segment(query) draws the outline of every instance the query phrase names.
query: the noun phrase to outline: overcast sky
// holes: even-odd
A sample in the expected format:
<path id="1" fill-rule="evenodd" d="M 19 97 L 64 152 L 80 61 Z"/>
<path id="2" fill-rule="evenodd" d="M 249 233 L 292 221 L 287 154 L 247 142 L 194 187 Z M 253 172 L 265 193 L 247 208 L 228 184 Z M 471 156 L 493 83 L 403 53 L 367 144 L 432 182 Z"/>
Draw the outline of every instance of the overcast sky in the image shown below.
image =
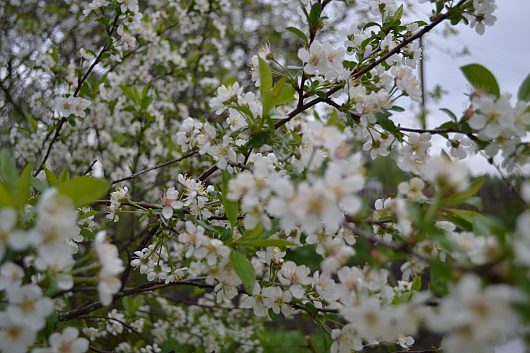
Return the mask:
<path id="1" fill-rule="evenodd" d="M 426 83 L 431 90 L 437 83 L 449 92 L 440 103 L 429 103 L 428 107 L 431 112 L 429 127 L 434 127 L 439 123 L 447 120 L 444 114 L 436 109 L 443 107 L 449 108 L 458 114 L 466 108 L 466 98 L 463 93 L 469 92 L 467 82 L 458 67 L 471 63 L 479 63 L 485 66 L 494 73 L 498 80 L 502 92 L 509 92 L 516 96 L 519 85 L 530 72 L 530 0 L 497 0 L 497 22 L 494 26 L 486 28 L 486 32 L 481 36 L 472 29 L 462 24 L 458 26 L 461 34 L 445 39 L 437 34 L 429 34 L 427 39 L 428 45 L 426 49 Z M 494 169 L 481 157 L 475 157 L 470 162 L 474 173 L 490 172 Z M 459 57 L 454 54 L 462 51 L 465 45 L 469 49 L 470 55 Z"/>

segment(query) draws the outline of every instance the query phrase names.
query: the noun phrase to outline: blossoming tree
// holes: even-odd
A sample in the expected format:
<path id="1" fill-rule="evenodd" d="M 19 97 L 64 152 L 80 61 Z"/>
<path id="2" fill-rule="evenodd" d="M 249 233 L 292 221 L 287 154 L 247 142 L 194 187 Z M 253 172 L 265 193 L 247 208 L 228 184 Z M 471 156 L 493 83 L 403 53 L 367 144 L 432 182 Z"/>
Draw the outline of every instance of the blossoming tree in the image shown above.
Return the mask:
<path id="1" fill-rule="evenodd" d="M 39 1 L 8 0 L 0 2 L 0 141 L 5 148 L 0 155 L 0 352 L 262 352 L 263 323 L 305 318 L 321 329 L 328 341 L 320 349 L 309 340 L 308 351 L 367 352 L 381 347 L 389 351 L 493 352 L 494 346 L 514 337 L 525 338 L 530 309 L 530 208 L 520 214 L 514 227 L 481 213 L 477 194 L 486 179 L 471 179 L 463 160 L 478 153 L 497 166 L 506 180 L 523 173 L 530 156 L 527 134 L 530 123 L 530 75 L 514 96 L 501 92 L 494 75 L 479 63 L 461 67 L 471 89 L 465 112 L 447 111 L 448 121 L 432 129 L 416 128 L 415 114 L 405 106 L 422 98 L 415 70 L 421 55 L 419 39 L 439 26 L 472 26 L 479 35 L 494 22 L 495 0 L 423 0 L 421 5 L 391 0 L 348 1 L 114 0 Z M 396 189 L 374 201 L 367 193 L 371 162 L 381 157 L 407 174 Z M 514 197 L 530 205 L 530 182 L 510 185 Z M 447 147 L 439 156 L 430 151 L 434 134 L 447 140 Z M 430 17 L 415 18 L 410 6 L 429 9 Z M 422 348 L 419 338 L 434 334 L 434 344 Z M 408 113 L 410 125 L 398 124 L 395 115 Z"/>

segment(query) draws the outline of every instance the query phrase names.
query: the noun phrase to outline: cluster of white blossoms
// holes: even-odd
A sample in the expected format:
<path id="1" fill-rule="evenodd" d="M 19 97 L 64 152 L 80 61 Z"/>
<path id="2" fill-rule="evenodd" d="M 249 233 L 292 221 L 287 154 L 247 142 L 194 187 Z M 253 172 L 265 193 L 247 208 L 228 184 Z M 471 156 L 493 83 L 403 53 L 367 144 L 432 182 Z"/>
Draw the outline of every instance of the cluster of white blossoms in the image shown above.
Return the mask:
<path id="1" fill-rule="evenodd" d="M 183 186 L 183 190 L 180 192 L 173 187 L 168 188 L 162 197 L 162 215 L 167 219 L 172 218 L 174 210 L 181 210 L 185 207 L 189 212 L 189 213 L 197 217 L 209 218 L 213 215 L 206 206 L 206 204 L 211 198 L 210 194 L 214 192 L 214 186 L 212 185 L 205 186 L 201 181 L 190 178 L 186 178 L 183 174 L 179 174 L 177 180 Z"/>
<path id="2" fill-rule="evenodd" d="M 179 1 L 93 0 L 84 7 L 80 33 L 97 33 L 98 41 L 81 40 L 82 50 L 72 43 L 76 59 L 63 60 L 52 37 L 41 62 L 44 71 L 31 73 L 62 82 L 77 94 L 64 96 L 65 85 L 49 82 L 50 93 L 37 92 L 28 102 L 40 112 L 54 110 L 64 118 L 89 116 L 58 128 L 55 120 L 29 121 L 43 154 L 45 171 L 27 182 L 31 194 L 19 205 L 0 209 L 0 350 L 8 352 L 84 352 L 90 349 L 140 353 L 171 351 L 263 352 L 264 322 L 306 313 L 332 337 L 331 353 L 349 353 L 380 345 L 409 350 L 424 331 L 445 335 L 439 346 L 448 353 L 490 351 L 495 344 L 516 335 L 524 320 L 512 306 L 525 302 L 516 273 L 530 274 L 530 210 L 518 216 L 515 234 L 499 229 L 468 206 L 480 183 L 470 183 L 469 171 L 459 161 L 481 150 L 493 158 L 501 149 L 507 166 L 518 166 L 528 153 L 525 139 L 530 120 L 527 102 L 512 104 L 509 96 L 472 95 L 471 107 L 462 118 L 430 130 L 401 127 L 392 117 L 404 100 L 421 101 L 421 90 L 414 71 L 422 51 L 416 38 L 446 20 L 467 22 L 480 33 L 495 20 L 493 0 L 470 0 L 459 2 L 436 2 L 430 22 L 409 22 L 401 0 L 366 0 L 367 16 L 345 30 L 340 41 L 320 29 L 335 28 L 332 11 L 349 18 L 347 12 L 325 10 L 341 2 L 304 1 L 300 30 L 288 11 L 293 2 L 257 1 L 273 11 L 256 14 L 249 4 L 226 0 Z M 69 175 L 99 174 L 129 184 L 85 203 L 80 217 L 75 207 L 93 190 L 83 189 L 76 203 L 58 191 Z M 265 44 L 251 59 L 250 91 L 242 83 L 249 55 L 239 43 L 256 47 L 262 33 L 257 29 L 271 20 L 283 28 L 287 23 L 296 38 L 285 38 L 280 31 L 278 47 L 295 48 L 291 54 L 272 53 L 274 45 Z M 369 167 L 378 157 L 408 173 L 394 189 L 369 194 Z M 36 160 L 34 142 L 18 129 L 9 136 L 21 146 L 15 157 L 20 164 Z M 431 156 L 431 133 L 446 137 L 450 156 Z M 0 157 L 0 189 L 11 182 Z M 64 165 L 69 166 L 58 181 L 50 176 Z M 530 203 L 530 187 L 524 187 L 521 197 Z M 0 196 L 0 206 L 12 200 Z M 260 19 L 246 18 L 248 10 Z"/>
<path id="3" fill-rule="evenodd" d="M 212 156 L 217 162 L 217 166 L 222 169 L 230 168 L 229 163 L 237 163 L 242 158 L 235 152 L 235 147 L 244 143 L 242 139 L 234 140 L 229 135 L 225 135 L 219 140 L 217 137 L 217 131 L 209 122 L 202 123 L 190 117 L 189 116 L 180 127 L 176 137 L 176 141 L 181 147 L 183 151 L 189 151 L 197 149 L 200 155 L 206 154 Z M 233 127 L 237 129 L 239 123 L 234 123 Z M 222 112 L 225 106 L 221 105 L 223 108 Z"/>
<path id="4" fill-rule="evenodd" d="M 57 353 L 61 352 L 76 353 L 80 353 L 87 352 L 89 347 L 89 341 L 85 338 L 79 337 L 79 332 L 77 328 L 71 327 L 66 327 L 62 333 L 54 333 L 50 335 L 49 340 L 50 348 L 41 348 L 33 350 L 34 353 Z"/>
<path id="5" fill-rule="evenodd" d="M 116 223 L 119 219 L 118 213 L 122 210 L 120 207 L 122 203 L 129 201 L 128 192 L 128 188 L 125 186 L 119 188 L 115 191 L 110 193 L 110 203 L 107 209 L 107 213 L 106 218 Z"/>
<path id="6" fill-rule="evenodd" d="M 521 163 L 521 158 L 526 159 L 522 155 L 520 147 L 522 140 L 526 135 L 527 127 L 530 126 L 530 113 L 527 109 L 527 102 L 519 101 L 513 106 L 511 102 L 511 95 L 505 94 L 497 98 L 487 94 L 477 93 L 472 96 L 471 105 L 471 115 L 468 121 L 469 126 L 477 132 L 477 137 L 481 140 L 489 143 L 484 150 L 487 156 L 493 158 L 501 151 L 504 159 L 504 166 L 510 171 L 514 166 Z"/>
<path id="7" fill-rule="evenodd" d="M 41 197 L 34 210 L 30 211 L 17 221 L 18 216 L 15 210 L 7 208 L 0 211 L 2 242 L 0 258 L 4 258 L 6 247 L 10 253 L 26 251 L 31 248 L 35 251 L 34 255 L 25 257 L 23 267 L 10 261 L 4 262 L 0 267 L 0 292 L 6 295 L 6 305 L 0 313 L 0 349 L 5 352 L 24 353 L 34 342 L 39 331 L 44 328 L 47 319 L 54 309 L 54 302 L 43 291 L 49 281 L 60 290 L 69 290 L 73 285 L 71 271 L 74 263 L 73 254 L 79 250 L 75 242 L 82 241 L 77 224 L 78 215 L 70 199 L 59 194 L 56 189 L 49 189 Z M 77 328 L 67 328 L 62 335 L 57 333 L 50 336 L 51 348 L 41 349 L 37 352 L 55 352 L 60 348 L 72 347 L 71 352 L 86 352 L 88 348 L 88 341 L 77 338 Z M 30 230 L 15 229 L 18 222 L 27 222 L 31 217 L 31 213 L 35 213 L 35 224 Z"/>
<path id="8" fill-rule="evenodd" d="M 431 146 L 431 134 L 426 132 L 424 133 L 410 133 L 408 136 L 407 141 L 403 144 L 399 150 L 400 159 L 398 161 L 398 165 L 403 171 L 407 171 L 416 174 L 421 174 L 425 167 L 426 163 L 429 158 L 429 149 Z"/>
<path id="9" fill-rule="evenodd" d="M 119 257 L 118 250 L 115 245 L 105 242 L 105 231 L 101 231 L 96 235 L 95 246 L 95 250 L 101 267 L 98 274 L 98 289 L 99 297 L 103 305 L 109 305 L 112 301 L 113 294 L 117 293 L 121 287 L 121 280 L 117 277 L 124 269 L 122 260 Z"/>
<path id="10" fill-rule="evenodd" d="M 345 50 L 343 47 L 334 47 L 329 44 L 323 44 L 315 40 L 308 49 L 302 48 L 298 50 L 298 57 L 304 64 L 304 72 L 309 75 L 318 75 L 323 76 L 325 80 L 345 79 L 350 73 L 344 69 L 343 65 Z"/>
<path id="11" fill-rule="evenodd" d="M 68 117 L 72 115 L 79 117 L 86 117 L 86 109 L 90 106 L 91 102 L 85 98 L 72 96 L 65 97 L 61 96 L 55 99 L 55 110 L 60 116 L 64 117 Z"/>
<path id="12" fill-rule="evenodd" d="M 452 290 L 450 294 L 442 299 L 440 305 L 428 318 L 428 326 L 436 332 L 447 334 L 442 343 L 443 351 L 449 353 L 456 353 L 468 351 L 493 352 L 494 345 L 503 342 L 506 338 L 515 335 L 520 328 L 520 321 L 513 306 L 522 299 L 521 294 L 511 287 L 503 285 L 491 285 L 483 289 L 479 278 L 472 275 L 465 275 Z"/>
<path id="13" fill-rule="evenodd" d="M 465 13 L 464 15 L 469 22 L 469 26 L 475 29 L 478 34 L 482 35 L 485 31 L 485 27 L 494 25 L 497 19 L 492 13 L 495 12 L 496 8 L 495 0 L 473 0 L 473 13 Z"/>
<path id="14" fill-rule="evenodd" d="M 277 171 L 278 166 L 276 157 L 272 154 L 265 156 L 256 153 L 249 160 L 253 166 L 253 170 L 240 172 L 229 184 L 229 199 L 236 200 L 242 198 L 241 207 L 245 214 L 245 227 L 252 229 L 261 224 L 270 229 L 270 215 L 278 218 L 283 229 L 287 232 L 299 227 L 309 234 L 318 232 L 324 228 L 332 232 L 336 232 L 344 219 L 344 214 L 353 214 L 360 210 L 361 203 L 357 194 L 364 186 L 363 164 L 361 154 L 356 154 L 346 158 L 340 158 L 342 139 L 339 130 L 333 127 L 327 127 L 315 121 L 303 126 L 305 144 L 301 146 L 300 158 L 294 161 L 300 171 L 309 170 L 310 174 L 307 180 L 295 184 L 286 174 Z M 323 176 L 315 172 L 319 169 L 327 155 L 332 157 Z"/>

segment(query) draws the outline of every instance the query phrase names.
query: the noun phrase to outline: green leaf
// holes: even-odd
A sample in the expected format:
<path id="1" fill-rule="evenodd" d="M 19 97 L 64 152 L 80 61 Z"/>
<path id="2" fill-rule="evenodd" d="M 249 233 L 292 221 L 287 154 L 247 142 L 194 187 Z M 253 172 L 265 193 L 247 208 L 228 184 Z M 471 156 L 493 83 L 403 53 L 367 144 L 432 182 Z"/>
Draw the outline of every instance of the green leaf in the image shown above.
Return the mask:
<path id="1" fill-rule="evenodd" d="M 258 238 L 264 231 L 263 227 L 260 223 L 257 227 L 251 230 L 246 230 L 246 231 L 243 236 L 236 241 L 236 243 L 243 242 L 254 239 Z"/>
<path id="2" fill-rule="evenodd" d="M 452 120 L 456 122 L 457 120 L 458 122 L 458 119 L 456 115 L 450 110 L 446 108 L 440 108 L 439 110 L 447 114 Z"/>
<path id="3" fill-rule="evenodd" d="M 488 69 L 483 66 L 479 64 L 469 64 L 461 67 L 462 72 L 467 79 L 470 84 L 477 90 L 486 93 L 491 94 L 497 97 L 501 96 L 500 95 L 500 90 L 499 86 L 495 77 Z"/>
<path id="4" fill-rule="evenodd" d="M 442 200 L 442 205 L 456 205 L 465 202 L 469 198 L 476 194 L 483 186 L 487 179 L 487 176 L 482 176 L 473 181 L 470 186 L 466 191 L 454 193 L 454 194 Z"/>
<path id="5" fill-rule="evenodd" d="M 44 182 L 37 178 L 32 176 L 30 181 L 31 185 L 32 186 L 39 192 L 41 193 L 45 191 L 47 187 L 47 186 Z"/>
<path id="6" fill-rule="evenodd" d="M 422 281 L 421 276 L 415 276 L 412 283 L 412 290 L 416 291 L 420 291 L 422 286 Z"/>
<path id="7" fill-rule="evenodd" d="M 272 91 L 273 99 L 273 106 L 277 106 L 291 102 L 295 99 L 294 94 L 295 96 L 296 90 L 289 84 L 284 82 L 287 80 L 283 77 L 275 86 Z"/>
<path id="8" fill-rule="evenodd" d="M 258 247 L 284 247 L 291 246 L 295 245 L 295 244 L 289 241 L 282 239 L 250 239 L 237 243 L 243 245 L 241 246 Z"/>
<path id="9" fill-rule="evenodd" d="M 271 91 L 272 87 L 272 73 L 269 66 L 267 62 L 260 57 L 258 57 L 259 62 L 259 66 L 260 88 L 260 92 L 262 95 Z"/>
<path id="10" fill-rule="evenodd" d="M 400 130 L 390 118 L 390 116 L 388 113 L 378 112 L 374 115 L 376 116 L 377 123 L 385 130 L 393 134 L 398 136 L 402 134 Z"/>
<path id="11" fill-rule="evenodd" d="M 71 198 L 75 207 L 80 207 L 89 204 L 103 196 L 104 196 L 110 187 L 110 183 L 106 180 L 88 176 L 82 176 L 69 180 L 57 187 L 60 193 Z"/>
<path id="12" fill-rule="evenodd" d="M 518 99 L 521 101 L 530 102 L 530 74 L 529 74 L 522 83 L 518 91 Z"/>
<path id="13" fill-rule="evenodd" d="M 140 102 L 140 98 L 138 90 L 136 88 L 123 85 L 120 85 L 120 87 L 125 95 L 132 103 L 139 104 Z"/>
<path id="14" fill-rule="evenodd" d="M 312 5 L 312 6 L 308 16 L 308 23 L 311 33 L 315 33 L 317 31 L 320 17 L 322 9 L 322 5 L 320 3 L 316 3 Z"/>
<path id="15" fill-rule="evenodd" d="M 244 289 L 248 293 L 252 293 L 253 288 L 256 280 L 256 276 L 255 271 L 251 263 L 248 258 L 239 252 L 232 250 L 230 254 L 230 260 L 235 271 L 242 281 Z"/>
<path id="16" fill-rule="evenodd" d="M 16 203 L 11 193 L 4 183 L 0 182 L 0 207 L 4 207 L 15 208 L 16 204 Z"/>
<path id="17" fill-rule="evenodd" d="M 297 28 L 293 27 L 287 27 L 286 30 L 292 33 L 298 37 L 301 38 L 304 43 L 304 45 L 307 45 L 308 41 L 308 39 L 304 32 L 303 32 Z"/>
<path id="18" fill-rule="evenodd" d="M 18 180 L 18 189 L 17 202 L 20 210 L 26 204 L 30 193 L 30 181 L 31 183 L 33 165 L 29 162 L 22 171 Z"/>
<path id="19" fill-rule="evenodd" d="M 272 73 L 269 66 L 267 62 L 260 57 L 258 57 L 259 63 L 260 88 L 260 94 L 262 102 L 262 117 L 265 117 L 273 106 L 272 93 L 271 95 L 272 87 L 272 81 L 273 83 Z"/>
<path id="20" fill-rule="evenodd" d="M 80 234 L 86 238 L 92 240 L 96 239 L 95 238 L 95 234 L 92 231 L 87 228 L 83 227 L 81 227 L 80 230 Z"/>
<path id="21" fill-rule="evenodd" d="M 232 229 L 234 229 L 236 225 L 239 214 L 239 205 L 237 200 L 230 200 L 227 198 L 228 192 L 228 184 L 230 179 L 230 175 L 227 171 L 223 171 L 222 178 L 223 196 L 223 200 L 222 200 L 225 211 L 226 216 L 230 223 Z"/>
<path id="22" fill-rule="evenodd" d="M 17 190 L 18 177 L 18 173 L 15 161 L 11 153 L 6 149 L 2 149 L 0 152 L 0 177 L 3 182 L 13 191 Z"/>
<path id="23" fill-rule="evenodd" d="M 64 169 L 60 174 L 58 177 L 59 181 L 60 184 L 64 184 L 66 182 L 70 180 L 70 173 L 68 169 Z"/>
<path id="24" fill-rule="evenodd" d="M 248 143 L 248 146 L 254 148 L 258 148 L 266 144 L 271 144 L 272 142 L 272 138 L 271 134 L 267 131 L 261 131 L 251 137 Z"/>
<path id="25" fill-rule="evenodd" d="M 55 174 L 50 170 L 47 167 L 43 166 L 43 169 L 45 173 L 47 181 L 49 186 L 52 187 L 59 185 L 59 182 Z"/>

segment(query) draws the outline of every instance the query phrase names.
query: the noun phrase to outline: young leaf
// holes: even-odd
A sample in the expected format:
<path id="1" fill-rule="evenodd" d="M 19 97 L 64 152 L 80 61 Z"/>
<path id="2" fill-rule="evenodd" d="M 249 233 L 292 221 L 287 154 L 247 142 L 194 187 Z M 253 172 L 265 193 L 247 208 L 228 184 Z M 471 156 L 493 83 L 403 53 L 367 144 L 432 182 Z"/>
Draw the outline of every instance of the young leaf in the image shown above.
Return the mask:
<path id="1" fill-rule="evenodd" d="M 308 41 L 308 39 L 306 35 L 300 30 L 298 28 L 292 27 L 287 27 L 286 29 L 290 32 L 297 36 L 297 37 L 301 38 L 304 43 L 304 45 L 307 45 Z"/>
<path id="2" fill-rule="evenodd" d="M 18 173 L 15 161 L 10 152 L 6 149 L 2 149 L 0 152 L 0 177 L 3 182 L 13 191 L 15 191 L 17 186 L 18 180 Z"/>
<path id="3" fill-rule="evenodd" d="M 471 183 L 470 187 L 465 191 L 456 193 L 448 197 L 442 201 L 442 205 L 456 205 L 465 202 L 469 198 L 476 194 L 482 187 L 487 180 L 487 176 L 482 176 Z"/>
<path id="4" fill-rule="evenodd" d="M 230 260 L 233 267 L 235 271 L 242 281 L 244 289 L 248 293 L 252 293 L 253 288 L 256 280 L 256 275 L 253 267 L 250 261 L 242 254 L 232 249 L 230 256 Z"/>
<path id="5" fill-rule="evenodd" d="M 223 204 L 225 211 L 226 216 L 228 219 L 233 230 L 236 225 L 239 214 L 239 205 L 237 200 L 230 200 L 227 198 L 228 190 L 228 183 L 230 179 L 230 175 L 227 171 L 223 171 L 222 179 L 222 183 L 223 189 L 222 188 L 223 196 Z"/>
<path id="6" fill-rule="evenodd" d="M 32 171 L 33 167 L 31 163 L 28 163 L 22 171 L 18 180 L 18 189 L 17 202 L 20 209 L 26 204 L 30 193 L 30 184 L 32 175 Z"/>
<path id="7" fill-rule="evenodd" d="M 284 83 L 280 86 L 277 85 L 278 88 L 275 87 L 273 91 L 274 96 L 273 100 L 273 105 L 276 106 L 282 105 L 290 102 L 294 100 L 294 96 L 296 92 L 294 88 L 289 84 Z"/>
<path id="8" fill-rule="evenodd" d="M 110 187 L 110 183 L 106 180 L 88 176 L 82 176 L 69 180 L 57 187 L 60 193 L 71 198 L 75 207 L 80 207 L 89 204 L 94 201 L 105 195 Z"/>
<path id="9" fill-rule="evenodd" d="M 518 99 L 521 101 L 530 102 L 530 74 L 529 74 L 522 83 L 518 91 Z"/>
<path id="10" fill-rule="evenodd" d="M 457 120 L 458 122 L 458 119 L 456 115 L 450 110 L 446 108 L 440 108 L 439 110 L 447 114 L 452 120 L 456 122 Z"/>
<path id="11" fill-rule="evenodd" d="M 43 166 L 43 169 L 45 173 L 47 182 L 50 187 L 56 186 L 60 183 L 59 182 L 55 174 L 50 170 L 47 167 Z"/>
<path id="12" fill-rule="evenodd" d="M 500 95 L 500 90 L 499 86 L 495 77 L 488 69 L 483 66 L 479 64 L 471 64 L 461 67 L 462 72 L 471 85 L 477 90 L 486 93 L 491 94 L 497 97 L 501 96 Z"/>
<path id="13" fill-rule="evenodd" d="M 269 66 L 266 61 L 259 57 L 259 65 L 260 87 L 260 94 L 262 102 L 262 117 L 265 117 L 273 106 L 272 87 L 273 78 L 272 77 L 272 73 Z"/>
<path id="14" fill-rule="evenodd" d="M 271 91 L 272 87 L 272 73 L 269 66 L 267 62 L 260 57 L 258 57 L 259 62 L 259 66 L 260 88 L 260 92 L 262 95 Z"/>
<path id="15" fill-rule="evenodd" d="M 0 183 L 0 207 L 5 207 L 14 208 L 16 204 L 14 199 L 8 188 L 1 182 Z"/>

